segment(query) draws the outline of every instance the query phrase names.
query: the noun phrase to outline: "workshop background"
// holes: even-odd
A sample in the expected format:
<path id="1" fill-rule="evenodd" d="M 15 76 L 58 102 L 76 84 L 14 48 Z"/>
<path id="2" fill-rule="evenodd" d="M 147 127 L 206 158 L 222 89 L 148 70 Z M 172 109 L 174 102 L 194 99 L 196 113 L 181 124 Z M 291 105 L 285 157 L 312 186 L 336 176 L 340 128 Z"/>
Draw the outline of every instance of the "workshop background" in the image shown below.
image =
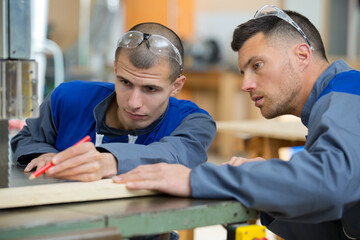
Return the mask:
<path id="1" fill-rule="evenodd" d="M 120 36 L 135 24 L 146 21 L 159 22 L 169 27 L 179 34 L 185 44 L 185 57 L 184 74 L 188 78 L 183 90 L 177 97 L 192 100 L 211 114 L 216 121 L 235 121 L 261 118 L 259 110 L 252 105 L 249 95 L 240 91 L 241 79 L 237 66 L 237 54 L 231 50 L 230 44 L 235 27 L 253 17 L 255 11 L 265 4 L 272 4 L 284 9 L 290 9 L 301 13 L 308 17 L 321 32 L 330 62 L 342 57 L 351 67 L 360 70 L 360 0 L 280 0 L 274 1 L 259 0 L 253 1 L 237 0 L 45 0 L 32 0 L 32 56 L 39 64 L 38 80 L 39 102 L 57 86 L 62 82 L 74 80 L 101 81 L 114 82 L 113 64 L 116 45 Z M 246 150 L 248 135 L 223 132 L 218 134 L 209 152 L 209 161 L 222 162 L 234 155 L 250 155 Z M 220 227 L 195 231 L 195 239 L 225 239 L 225 231 Z"/>

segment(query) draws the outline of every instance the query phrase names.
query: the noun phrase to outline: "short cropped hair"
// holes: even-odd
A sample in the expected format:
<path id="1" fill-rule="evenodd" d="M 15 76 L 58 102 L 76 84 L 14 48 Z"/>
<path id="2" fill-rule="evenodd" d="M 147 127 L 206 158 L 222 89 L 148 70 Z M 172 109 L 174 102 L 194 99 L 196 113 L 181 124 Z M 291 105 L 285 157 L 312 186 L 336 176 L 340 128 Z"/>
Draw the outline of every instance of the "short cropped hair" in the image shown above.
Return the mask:
<path id="1" fill-rule="evenodd" d="M 275 36 L 284 39 L 301 39 L 305 41 L 302 36 L 292 25 L 278 17 L 274 16 L 259 17 L 261 18 L 252 19 L 238 26 L 234 31 L 231 46 L 234 51 L 239 51 L 246 41 L 257 33 L 261 32 L 267 37 Z M 285 10 L 284 12 L 290 16 L 299 26 L 302 29 L 309 40 L 312 47 L 314 48 L 313 53 L 319 56 L 324 60 L 328 61 L 326 55 L 325 50 L 322 39 L 319 32 L 313 24 L 304 16 L 296 12 L 292 11 Z"/>
<path id="2" fill-rule="evenodd" d="M 183 63 L 184 59 L 184 48 L 181 40 L 175 32 L 168 28 L 158 23 L 150 22 L 145 23 L 141 23 L 133 27 L 128 31 L 138 31 L 149 34 L 154 34 L 162 36 L 166 38 L 178 49 L 182 59 L 182 66 L 174 59 L 169 57 L 169 62 L 170 74 L 169 79 L 173 82 L 180 76 L 182 72 Z M 150 68 L 163 57 L 150 51 L 147 48 L 145 42 L 138 47 L 133 49 L 127 52 L 131 63 L 136 67 L 142 69 L 146 69 Z M 121 51 L 122 47 L 117 47 L 115 54 L 115 60 L 116 62 Z"/>

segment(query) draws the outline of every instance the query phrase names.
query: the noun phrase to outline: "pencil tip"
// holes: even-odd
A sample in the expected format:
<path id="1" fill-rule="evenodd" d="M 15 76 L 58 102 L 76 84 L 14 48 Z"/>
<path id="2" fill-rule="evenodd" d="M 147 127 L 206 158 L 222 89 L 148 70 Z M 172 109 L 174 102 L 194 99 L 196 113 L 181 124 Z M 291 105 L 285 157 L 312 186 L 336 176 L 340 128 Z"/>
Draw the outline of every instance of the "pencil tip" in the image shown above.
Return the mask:
<path id="1" fill-rule="evenodd" d="M 36 178 L 35 175 L 31 174 L 29 178 L 29 180 L 32 180 Z"/>

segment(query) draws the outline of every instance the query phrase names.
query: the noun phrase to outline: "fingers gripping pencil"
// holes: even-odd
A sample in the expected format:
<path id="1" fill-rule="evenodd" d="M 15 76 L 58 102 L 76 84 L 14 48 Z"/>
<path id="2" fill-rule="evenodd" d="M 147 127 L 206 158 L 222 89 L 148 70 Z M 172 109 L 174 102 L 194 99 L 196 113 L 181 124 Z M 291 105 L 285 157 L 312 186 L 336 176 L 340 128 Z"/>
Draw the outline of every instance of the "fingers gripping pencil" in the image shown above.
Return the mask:
<path id="1" fill-rule="evenodd" d="M 31 180 L 35 179 L 36 178 L 42 174 L 54 165 L 51 160 L 50 162 L 46 164 L 38 170 L 31 174 L 29 178 Z M 74 145 L 74 146 L 82 143 L 87 142 L 91 140 L 90 136 L 86 135 L 88 136 L 86 136 L 78 142 L 75 144 Z"/>

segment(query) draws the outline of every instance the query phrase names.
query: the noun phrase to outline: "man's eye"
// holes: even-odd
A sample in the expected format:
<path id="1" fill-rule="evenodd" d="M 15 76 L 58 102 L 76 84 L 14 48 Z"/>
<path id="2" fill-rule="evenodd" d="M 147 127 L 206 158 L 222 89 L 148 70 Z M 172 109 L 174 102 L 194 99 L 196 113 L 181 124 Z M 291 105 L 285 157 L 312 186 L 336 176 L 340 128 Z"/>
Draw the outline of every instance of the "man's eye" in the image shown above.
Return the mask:
<path id="1" fill-rule="evenodd" d="M 257 70 L 262 66 L 262 63 L 260 62 L 256 62 L 254 65 L 254 69 Z"/>
<path id="2" fill-rule="evenodd" d="M 121 83 L 124 85 L 130 85 L 130 82 L 126 80 L 121 80 Z"/>
<path id="3" fill-rule="evenodd" d="M 145 88 L 147 90 L 145 91 L 152 92 L 156 92 L 157 90 L 157 88 L 149 86 Z"/>

